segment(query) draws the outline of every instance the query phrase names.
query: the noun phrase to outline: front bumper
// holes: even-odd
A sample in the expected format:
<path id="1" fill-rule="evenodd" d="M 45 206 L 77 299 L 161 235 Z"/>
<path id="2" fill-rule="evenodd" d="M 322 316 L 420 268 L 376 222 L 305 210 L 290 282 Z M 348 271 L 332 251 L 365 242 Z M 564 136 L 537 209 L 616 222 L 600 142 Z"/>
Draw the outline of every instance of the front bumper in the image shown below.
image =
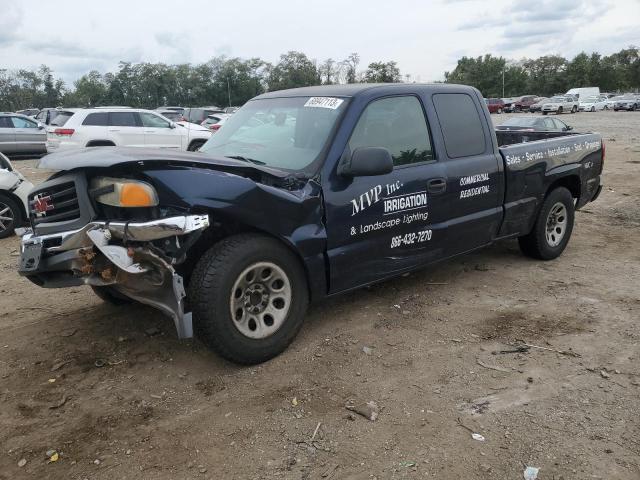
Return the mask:
<path id="1" fill-rule="evenodd" d="M 173 318 L 179 338 L 187 338 L 193 335 L 191 313 L 184 313 L 185 291 L 182 278 L 173 267 L 177 259 L 168 257 L 148 242 L 191 234 L 209 227 L 208 215 L 186 215 L 141 222 L 94 221 L 77 230 L 61 232 L 37 236 L 27 232 L 22 238 L 19 273 L 43 288 L 60 288 L 82 285 L 109 286 L 126 296 L 142 303 L 154 306 Z"/>

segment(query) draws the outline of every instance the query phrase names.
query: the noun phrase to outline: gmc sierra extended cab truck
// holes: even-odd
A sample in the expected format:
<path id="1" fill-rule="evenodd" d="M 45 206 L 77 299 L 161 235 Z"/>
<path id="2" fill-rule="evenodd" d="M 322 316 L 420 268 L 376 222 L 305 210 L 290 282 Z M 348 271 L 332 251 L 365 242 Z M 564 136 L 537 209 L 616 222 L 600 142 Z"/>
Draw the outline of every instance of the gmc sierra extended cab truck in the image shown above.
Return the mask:
<path id="1" fill-rule="evenodd" d="M 267 93 L 247 102 L 197 153 L 103 147 L 47 155 L 40 166 L 59 171 L 29 194 L 31 230 L 22 237 L 20 273 L 42 288 L 90 285 L 101 298 L 113 302 L 137 301 L 156 307 L 173 318 L 180 338 L 197 335 L 223 357 L 242 364 L 260 363 L 284 351 L 300 330 L 309 302 L 371 284 L 510 238 L 518 238 L 523 253 L 542 260 L 554 259 L 564 251 L 572 231 L 575 210 L 598 197 L 605 150 L 600 135 L 568 132 L 495 132 L 484 100 L 475 88 L 452 85 L 381 84 L 312 87 Z"/>

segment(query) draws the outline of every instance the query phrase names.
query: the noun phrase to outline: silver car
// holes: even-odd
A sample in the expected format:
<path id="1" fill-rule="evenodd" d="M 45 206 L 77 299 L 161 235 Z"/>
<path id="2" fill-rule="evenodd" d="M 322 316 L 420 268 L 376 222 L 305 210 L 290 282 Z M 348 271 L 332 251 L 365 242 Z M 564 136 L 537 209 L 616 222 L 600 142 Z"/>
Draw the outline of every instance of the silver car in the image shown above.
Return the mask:
<path id="1" fill-rule="evenodd" d="M 6 155 L 25 154 L 43 154 L 47 153 L 46 147 L 47 133 L 43 126 L 33 119 L 23 115 L 11 113 L 4 113 L 0 112 L 0 151 Z"/>

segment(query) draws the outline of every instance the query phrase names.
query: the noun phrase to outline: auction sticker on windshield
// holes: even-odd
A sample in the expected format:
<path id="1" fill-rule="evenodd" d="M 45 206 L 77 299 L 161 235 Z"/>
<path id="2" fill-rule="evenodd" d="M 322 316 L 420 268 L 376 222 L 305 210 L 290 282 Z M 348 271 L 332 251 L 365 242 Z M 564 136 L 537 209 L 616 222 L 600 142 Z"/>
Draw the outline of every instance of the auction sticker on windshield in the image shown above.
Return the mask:
<path id="1" fill-rule="evenodd" d="M 311 97 L 304 105 L 304 107 L 326 108 L 331 109 L 336 109 L 342 104 L 344 100 L 342 99 L 331 97 Z"/>

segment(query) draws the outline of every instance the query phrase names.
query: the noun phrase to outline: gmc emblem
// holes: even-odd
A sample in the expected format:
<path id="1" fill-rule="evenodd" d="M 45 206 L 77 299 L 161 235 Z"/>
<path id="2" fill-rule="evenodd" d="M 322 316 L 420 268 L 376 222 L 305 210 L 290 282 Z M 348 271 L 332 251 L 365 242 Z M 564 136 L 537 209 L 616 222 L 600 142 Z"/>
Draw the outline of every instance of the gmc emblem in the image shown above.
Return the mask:
<path id="1" fill-rule="evenodd" d="M 37 195 L 34 200 L 33 205 L 36 216 L 41 216 L 46 214 L 46 212 L 52 210 L 54 207 L 51 201 L 51 197 L 47 196 Z"/>

